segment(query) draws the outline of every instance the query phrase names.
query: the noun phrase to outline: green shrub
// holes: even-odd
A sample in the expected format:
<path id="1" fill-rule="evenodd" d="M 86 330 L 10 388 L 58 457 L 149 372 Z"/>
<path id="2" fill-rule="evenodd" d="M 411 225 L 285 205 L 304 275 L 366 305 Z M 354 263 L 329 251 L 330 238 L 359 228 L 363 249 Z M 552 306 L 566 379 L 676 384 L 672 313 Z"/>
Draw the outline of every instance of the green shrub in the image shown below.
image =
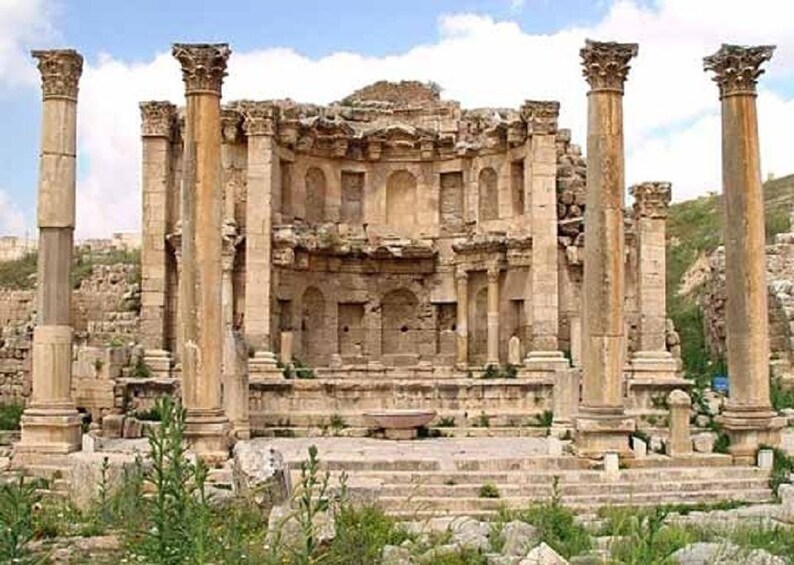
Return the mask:
<path id="1" fill-rule="evenodd" d="M 481 379 L 495 379 L 501 377 L 501 372 L 498 366 L 492 364 L 488 364 L 482 374 Z"/>
<path id="2" fill-rule="evenodd" d="M 4 405 L 0 405 L 0 430 L 5 431 L 12 431 L 20 429 L 20 421 L 25 407 L 21 404 L 6 404 Z"/>
<path id="3" fill-rule="evenodd" d="M 730 437 L 724 432 L 719 432 L 716 440 L 715 441 L 713 451 L 716 453 L 725 454 L 729 454 L 730 442 Z"/>
<path id="4" fill-rule="evenodd" d="M 436 425 L 438 427 L 456 427 L 456 422 L 455 417 L 451 416 L 447 416 L 449 417 L 444 417 L 440 418 Z"/>
<path id="5" fill-rule="evenodd" d="M 491 483 L 484 483 L 480 488 L 478 494 L 479 498 L 488 498 L 495 499 L 501 497 L 500 492 L 498 488 L 495 484 Z"/>
<path id="6" fill-rule="evenodd" d="M 590 536 L 586 529 L 575 521 L 574 513 L 560 504 L 558 497 L 555 495 L 551 502 L 532 506 L 516 515 L 516 518 L 534 525 L 540 531 L 541 539 L 561 555 L 566 558 L 588 551 L 591 546 Z"/>
<path id="7" fill-rule="evenodd" d="M 343 504 L 336 516 L 335 525 L 336 534 L 327 553 L 322 556 L 322 562 L 341 565 L 353 564 L 362 565 L 375 565 L 381 562 L 381 553 L 385 545 L 398 545 L 410 538 L 408 534 L 400 528 L 395 520 L 385 514 L 381 508 L 371 505 L 357 507 L 352 505 Z"/>
<path id="8" fill-rule="evenodd" d="M 149 421 L 158 422 L 162 420 L 162 415 L 159 404 L 155 404 L 155 405 L 148 409 L 144 409 L 138 410 L 133 414 L 135 418 L 141 421 Z"/>
<path id="9" fill-rule="evenodd" d="M 773 468 L 770 477 L 770 488 L 777 497 L 779 485 L 783 484 L 788 484 L 792 482 L 790 476 L 794 468 L 794 458 L 790 457 L 787 452 L 779 448 L 771 448 L 763 446 L 760 449 L 772 449 L 773 453 Z"/>
<path id="10" fill-rule="evenodd" d="M 771 379 L 770 386 L 770 393 L 772 406 L 777 412 L 787 408 L 794 408 L 794 390 L 790 389 L 783 389 L 780 377 Z"/>

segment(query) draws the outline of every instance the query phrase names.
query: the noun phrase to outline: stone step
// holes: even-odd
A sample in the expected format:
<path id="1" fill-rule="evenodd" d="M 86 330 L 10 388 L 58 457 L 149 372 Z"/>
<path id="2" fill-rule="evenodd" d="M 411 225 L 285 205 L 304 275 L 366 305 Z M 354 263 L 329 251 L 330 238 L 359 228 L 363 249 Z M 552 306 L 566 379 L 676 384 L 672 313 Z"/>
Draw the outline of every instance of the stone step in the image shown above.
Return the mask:
<path id="1" fill-rule="evenodd" d="M 480 488 L 486 484 L 494 485 L 503 498 L 517 498 L 550 499 L 554 494 L 555 490 L 552 484 L 513 484 L 509 483 L 451 484 L 383 484 L 360 482 L 353 478 L 348 484 L 352 494 L 360 490 L 363 494 L 377 488 L 377 497 L 420 496 L 446 498 L 460 498 L 479 497 Z M 711 490 L 722 490 L 726 492 L 747 492 L 768 489 L 767 480 L 751 479 L 749 480 L 726 480 L 687 482 L 662 482 L 643 485 L 628 485 L 620 483 L 589 484 L 585 483 L 558 486 L 557 494 L 565 499 L 574 497 L 623 496 L 631 496 L 635 494 L 642 496 L 661 495 L 668 493 L 698 493 Z"/>
<path id="2" fill-rule="evenodd" d="M 457 459 L 448 463 L 452 468 L 446 471 L 471 472 L 534 471 L 538 470 L 549 471 L 564 471 L 581 469 L 588 464 L 585 460 L 573 457 L 556 457 L 541 455 L 525 458 L 469 459 Z M 441 471 L 441 464 L 438 459 L 363 460 L 358 459 L 325 459 L 321 461 L 321 468 L 333 471 L 345 470 L 349 472 L 370 471 L 413 471 L 422 472 Z M 300 469 L 300 461 L 288 461 L 289 469 Z"/>
<path id="3" fill-rule="evenodd" d="M 480 427 L 439 427 L 431 426 L 428 433 L 434 437 L 458 438 L 497 437 L 546 437 L 549 429 L 540 427 L 518 427 L 502 426 Z M 325 437 L 351 437 L 356 438 L 369 437 L 372 433 L 368 427 L 350 426 L 341 428 L 301 426 L 287 427 L 274 426 L 257 430 L 257 437 L 298 438 Z"/>
<path id="4" fill-rule="evenodd" d="M 766 489 L 737 492 L 735 497 L 726 496 L 726 490 L 710 490 L 682 495 L 675 492 L 659 493 L 587 495 L 568 497 L 564 496 L 559 500 L 563 506 L 579 511 L 592 511 L 605 506 L 650 506 L 662 504 L 684 504 L 707 503 L 725 500 L 738 500 L 750 502 L 766 502 L 772 499 L 771 491 Z M 510 509 L 520 509 L 549 500 L 530 497 L 481 498 L 477 497 L 442 497 L 414 496 L 409 498 L 384 496 L 377 499 L 387 513 L 402 516 L 416 515 L 417 512 L 434 512 L 439 515 L 478 515 L 482 512 L 496 512 L 503 508 Z"/>

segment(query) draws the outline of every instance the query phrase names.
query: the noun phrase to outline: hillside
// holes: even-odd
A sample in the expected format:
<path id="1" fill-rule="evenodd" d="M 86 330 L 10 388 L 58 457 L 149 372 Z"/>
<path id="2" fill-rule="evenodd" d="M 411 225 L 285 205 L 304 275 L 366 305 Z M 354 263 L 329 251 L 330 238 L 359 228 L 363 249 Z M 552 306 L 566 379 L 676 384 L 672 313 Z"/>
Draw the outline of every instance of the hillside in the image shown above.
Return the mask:
<path id="1" fill-rule="evenodd" d="M 702 374 L 708 370 L 708 365 L 703 334 L 702 318 L 697 303 L 697 280 L 686 280 L 684 286 L 688 293 L 679 295 L 685 275 L 696 262 L 703 264 L 710 253 L 722 243 L 722 196 L 715 193 L 695 199 L 671 205 L 668 223 L 667 280 L 668 313 L 675 322 L 682 339 L 684 363 L 688 373 Z M 789 212 L 794 210 L 794 174 L 768 181 L 764 185 L 767 242 L 771 242 L 777 233 L 789 231 Z"/>

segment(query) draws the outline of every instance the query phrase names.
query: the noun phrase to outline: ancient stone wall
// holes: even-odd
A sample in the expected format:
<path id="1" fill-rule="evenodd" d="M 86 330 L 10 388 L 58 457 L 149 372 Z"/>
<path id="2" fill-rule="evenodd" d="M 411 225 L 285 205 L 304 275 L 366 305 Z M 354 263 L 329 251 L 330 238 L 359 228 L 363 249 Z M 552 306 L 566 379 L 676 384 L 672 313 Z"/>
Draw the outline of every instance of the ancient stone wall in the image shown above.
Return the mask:
<path id="1" fill-rule="evenodd" d="M 75 361 L 78 361 L 80 349 L 84 345 L 99 346 L 137 341 L 140 290 L 135 278 L 137 264 L 94 265 L 91 273 L 82 280 L 72 296 L 72 320 L 76 333 Z M 30 352 L 35 313 L 35 290 L 18 290 L 0 289 L 0 321 L 2 329 L 0 336 L 0 404 L 20 402 L 30 395 Z"/>
<path id="2" fill-rule="evenodd" d="M 774 244 L 768 245 L 766 249 L 767 278 L 769 317 L 770 357 L 774 375 L 790 380 L 794 379 L 792 364 L 794 360 L 794 233 L 785 233 L 777 236 Z M 699 299 L 703 313 L 706 344 L 713 358 L 724 358 L 726 353 L 726 333 L 725 318 L 726 310 L 725 265 L 725 255 L 724 248 L 720 247 L 709 257 L 709 272 Z"/>

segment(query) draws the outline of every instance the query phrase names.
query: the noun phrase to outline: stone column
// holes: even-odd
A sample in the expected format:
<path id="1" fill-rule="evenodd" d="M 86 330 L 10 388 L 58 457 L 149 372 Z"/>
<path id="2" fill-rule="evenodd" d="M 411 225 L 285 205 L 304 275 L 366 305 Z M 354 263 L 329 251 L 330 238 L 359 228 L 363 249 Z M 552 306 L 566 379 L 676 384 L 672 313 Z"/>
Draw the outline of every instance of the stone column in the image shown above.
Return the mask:
<path id="1" fill-rule="evenodd" d="M 623 89 L 629 68 L 629 61 L 637 54 L 637 44 L 601 43 L 588 40 L 581 52 L 585 76 L 591 88 L 588 94 L 587 196 L 585 218 L 583 317 L 583 383 L 582 406 L 576 424 L 576 448 L 581 455 L 598 457 L 609 451 L 630 456 L 628 437 L 634 427 L 634 420 L 625 416 L 623 404 L 623 373 L 626 345 L 624 305 L 625 290 L 623 197 L 624 191 L 624 160 L 622 107 Z"/>
<path id="2" fill-rule="evenodd" d="M 499 287 L 500 271 L 499 267 L 494 265 L 487 268 L 487 346 L 486 365 L 499 365 Z"/>
<path id="3" fill-rule="evenodd" d="M 457 352 L 456 362 L 459 369 L 465 370 L 468 364 L 468 273 L 459 267 L 455 275 L 456 281 L 457 304 L 456 311 L 457 317 L 456 324 Z"/>
<path id="4" fill-rule="evenodd" d="M 526 192 L 529 196 L 532 237 L 531 299 L 527 307 L 531 309 L 531 340 L 524 364 L 531 370 L 554 371 L 563 370 L 569 365 L 558 347 L 559 283 L 557 230 L 558 229 L 556 179 L 557 165 L 556 138 L 559 103 L 547 101 L 526 101 L 522 108 L 522 114 L 527 123 L 529 151 L 527 157 L 531 162 L 531 175 L 524 178 L 531 188 Z"/>
<path id="5" fill-rule="evenodd" d="M 210 461 L 224 460 L 228 457 L 229 423 L 223 409 L 221 389 L 223 340 L 222 285 L 222 239 L 221 234 L 222 212 L 220 106 L 222 83 L 230 50 L 226 44 L 175 44 L 172 53 L 181 65 L 186 91 L 186 110 L 181 204 L 182 232 L 182 280 L 180 286 L 182 314 L 181 329 L 183 336 L 182 378 L 183 400 L 187 412 L 185 436 L 199 456 Z"/>
<path id="6" fill-rule="evenodd" d="M 779 445 L 782 421 L 774 416 L 770 402 L 769 379 L 769 349 L 763 190 L 761 179 L 756 103 L 756 86 L 758 77 L 762 74 L 761 64 L 770 59 L 774 50 L 772 46 L 747 47 L 723 45 L 717 53 L 704 59 L 705 69 L 713 71 L 719 88 L 722 110 L 722 162 L 727 303 L 726 310 L 727 353 L 730 391 L 721 421 L 732 442 L 730 449 L 734 457 L 752 460 L 759 444 Z"/>
<path id="7" fill-rule="evenodd" d="M 169 102 L 151 101 L 140 103 L 143 164 L 142 171 L 142 209 L 141 286 L 141 340 L 145 349 L 144 360 L 156 376 L 166 377 L 170 376 L 171 357 L 167 344 L 168 313 L 167 308 L 169 281 L 167 262 L 168 251 L 166 243 L 168 216 L 172 191 L 172 145 L 177 108 Z"/>
<path id="8" fill-rule="evenodd" d="M 234 266 L 237 249 L 243 238 L 239 234 L 233 218 L 227 217 L 224 221 L 222 232 L 222 304 L 224 339 L 222 366 L 223 372 L 223 406 L 232 428 L 232 437 L 236 439 L 250 439 L 249 404 L 248 354 L 244 338 L 234 325 L 234 305 L 233 278 Z"/>
<path id="9" fill-rule="evenodd" d="M 40 150 L 37 218 L 39 229 L 37 316 L 33 339 L 32 376 L 32 395 L 21 421 L 21 441 L 16 447 L 16 453 L 66 453 L 80 449 L 81 441 L 80 420 L 72 397 L 71 374 L 73 329 L 70 324 L 71 288 L 70 275 L 72 259 L 75 211 L 76 122 L 78 85 L 82 70 L 83 57 L 73 50 L 33 51 L 42 79 L 43 100 L 41 145 Z"/>
<path id="10" fill-rule="evenodd" d="M 640 397 L 650 398 L 655 392 L 666 394 L 674 387 L 688 387 L 688 380 L 677 378 L 678 362 L 667 350 L 666 339 L 666 222 L 671 195 L 670 182 L 646 182 L 631 187 L 630 192 L 634 199 L 634 216 L 637 255 L 636 274 L 638 312 L 638 324 L 637 347 L 631 358 L 631 392 L 636 404 Z"/>
<path id="11" fill-rule="evenodd" d="M 255 353 L 249 364 L 251 373 L 269 373 L 280 374 L 276 366 L 276 358 L 273 352 L 270 331 L 272 280 L 271 245 L 272 195 L 277 183 L 279 162 L 275 150 L 276 111 L 272 105 L 266 103 L 246 102 L 241 107 L 243 114 L 243 127 L 247 137 L 246 262 L 245 304 L 244 323 L 246 340 L 249 346 L 255 348 Z"/>

